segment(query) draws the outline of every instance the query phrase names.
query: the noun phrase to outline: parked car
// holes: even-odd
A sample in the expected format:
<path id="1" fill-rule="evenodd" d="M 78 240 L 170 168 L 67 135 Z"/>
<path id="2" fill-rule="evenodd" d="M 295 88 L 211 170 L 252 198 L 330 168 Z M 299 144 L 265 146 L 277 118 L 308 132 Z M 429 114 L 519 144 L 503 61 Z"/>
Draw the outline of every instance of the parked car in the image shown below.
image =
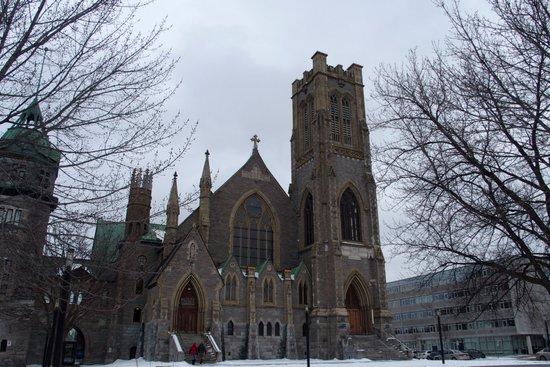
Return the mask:
<path id="1" fill-rule="evenodd" d="M 451 357 L 448 359 L 465 360 L 469 360 L 473 358 L 469 355 L 469 354 L 462 351 L 456 350 L 451 350 Z"/>
<path id="2" fill-rule="evenodd" d="M 545 348 L 535 353 L 536 358 L 543 361 L 546 360 L 550 360 L 550 348 Z"/>
<path id="3" fill-rule="evenodd" d="M 413 354 L 413 358 L 420 359 L 427 359 L 430 353 L 430 351 L 414 351 Z"/>
<path id="4" fill-rule="evenodd" d="M 481 351 L 474 349 L 469 349 L 465 351 L 465 352 L 470 355 L 471 359 L 484 358 L 486 358 L 486 355 Z"/>
<path id="5" fill-rule="evenodd" d="M 441 358 L 441 351 L 437 350 L 435 351 L 431 350 L 433 351 L 429 351 L 428 354 L 427 359 L 432 360 L 440 360 Z M 446 350 L 448 351 L 445 351 L 445 355 L 446 359 L 448 359 L 450 355 L 450 351 Z"/>
<path id="6" fill-rule="evenodd" d="M 452 360 L 467 360 L 471 359 L 470 355 L 466 353 L 456 350 L 447 350 L 443 353 L 445 354 L 445 359 Z M 429 359 L 437 360 L 441 360 L 441 352 L 439 351 L 433 351 L 428 358 Z"/>

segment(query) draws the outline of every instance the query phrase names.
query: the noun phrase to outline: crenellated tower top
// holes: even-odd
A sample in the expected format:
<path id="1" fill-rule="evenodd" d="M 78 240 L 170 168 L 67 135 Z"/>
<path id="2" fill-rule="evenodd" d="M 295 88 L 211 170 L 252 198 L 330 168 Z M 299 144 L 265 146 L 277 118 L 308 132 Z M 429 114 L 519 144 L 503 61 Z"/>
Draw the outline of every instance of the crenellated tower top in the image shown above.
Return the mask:
<path id="1" fill-rule="evenodd" d="M 303 72 L 303 75 L 301 79 L 296 79 L 292 84 L 292 94 L 293 96 L 301 90 L 305 86 L 313 80 L 315 76 L 319 73 L 325 74 L 330 77 L 340 79 L 347 82 L 363 86 L 362 71 L 362 66 L 355 63 L 353 63 L 345 70 L 342 65 L 331 66 L 327 64 L 327 54 L 318 51 L 311 57 L 312 61 L 312 69 Z"/>
<path id="2" fill-rule="evenodd" d="M 149 231 L 150 213 L 152 193 L 153 176 L 152 172 L 147 168 L 144 172 L 141 168 L 137 168 L 132 171 L 130 182 L 130 189 L 126 217 L 126 237 L 128 241 L 134 241 Z"/>

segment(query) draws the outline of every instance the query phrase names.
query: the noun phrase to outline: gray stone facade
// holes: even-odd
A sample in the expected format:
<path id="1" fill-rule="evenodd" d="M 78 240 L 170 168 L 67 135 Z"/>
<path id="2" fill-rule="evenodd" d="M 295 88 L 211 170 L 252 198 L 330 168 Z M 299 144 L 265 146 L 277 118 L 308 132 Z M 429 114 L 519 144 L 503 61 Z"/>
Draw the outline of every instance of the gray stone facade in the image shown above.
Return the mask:
<path id="1" fill-rule="evenodd" d="M 313 68 L 292 84 L 293 119 L 291 144 L 292 154 L 292 181 L 288 194 L 280 185 L 262 160 L 256 140 L 250 157 L 239 170 L 216 190 L 212 191 L 208 151 L 200 185 L 200 206 L 180 223 L 176 176 L 174 180 L 167 208 L 167 226 L 154 225 L 149 219 L 153 177 L 147 172 L 133 171 L 126 220 L 119 223 L 98 222 L 92 260 L 114 260 L 115 270 L 97 277 L 107 285 L 114 312 L 90 314 L 75 324 L 84 336 L 85 346 L 84 363 L 112 361 L 142 355 L 149 360 L 174 360 L 183 358 L 177 351 L 174 334 L 186 351 L 192 342 L 201 340 L 202 333 L 210 332 L 223 351 L 219 358 L 234 359 L 304 358 L 305 354 L 305 307 L 310 310 L 311 357 L 327 359 L 351 357 L 350 353 L 344 351 L 357 334 L 376 336 L 388 327 L 390 318 L 386 303 L 385 261 L 380 246 L 375 183 L 371 171 L 369 137 L 365 114 L 361 66 L 354 64 L 346 69 L 327 65 L 325 54 L 318 52 L 313 56 Z M 304 207 L 307 195 L 313 197 L 308 210 Z M 343 197 L 344 193 L 352 198 L 347 205 Z M 36 364 L 37 356 L 28 360 Z M 337 97 L 337 108 L 331 101 Z"/>

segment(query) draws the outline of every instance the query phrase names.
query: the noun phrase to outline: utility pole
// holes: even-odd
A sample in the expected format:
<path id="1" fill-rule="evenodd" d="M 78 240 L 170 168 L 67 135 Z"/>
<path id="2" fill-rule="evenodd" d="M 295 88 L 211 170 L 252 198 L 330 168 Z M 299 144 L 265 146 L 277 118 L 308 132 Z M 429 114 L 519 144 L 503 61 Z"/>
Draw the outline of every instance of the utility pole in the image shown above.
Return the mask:
<path id="1" fill-rule="evenodd" d="M 54 311 L 54 319 L 52 327 L 51 339 L 48 343 L 48 350 L 44 354 L 45 356 L 43 366 L 48 367 L 61 367 L 63 348 L 65 321 L 68 305 L 68 300 L 70 292 L 71 272 L 74 259 L 74 249 L 70 248 L 67 251 L 66 262 L 64 267 L 60 285 L 60 289 L 59 300 Z M 53 347 L 53 351 L 49 349 Z"/>
<path id="2" fill-rule="evenodd" d="M 310 367 L 310 320 L 309 309 L 307 305 L 306 304 L 305 310 L 305 314 L 306 322 L 305 320 L 306 332 L 306 351 L 307 363 L 307 367 Z"/>
<path id="3" fill-rule="evenodd" d="M 546 347 L 550 348 L 550 337 L 548 323 L 548 321 L 545 317 L 544 322 L 545 322 L 546 340 Z"/>
<path id="4" fill-rule="evenodd" d="M 441 352 L 442 364 L 445 364 L 444 350 L 443 345 L 442 330 L 440 316 L 440 311 L 438 310 L 436 310 L 437 320 L 438 329 L 440 345 Z"/>

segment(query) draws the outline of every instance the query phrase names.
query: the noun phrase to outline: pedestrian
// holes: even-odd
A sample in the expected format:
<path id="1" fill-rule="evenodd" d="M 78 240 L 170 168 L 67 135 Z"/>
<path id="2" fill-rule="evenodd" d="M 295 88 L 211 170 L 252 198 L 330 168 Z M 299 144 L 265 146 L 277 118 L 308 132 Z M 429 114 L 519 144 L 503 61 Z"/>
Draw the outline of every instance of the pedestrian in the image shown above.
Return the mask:
<path id="1" fill-rule="evenodd" d="M 189 354 L 191 358 L 192 365 L 195 365 L 197 357 L 198 351 L 198 349 L 196 343 L 193 343 L 189 350 Z"/>
<path id="2" fill-rule="evenodd" d="M 206 347 L 204 343 L 202 341 L 198 347 L 198 351 L 200 364 L 202 364 L 203 363 L 206 350 Z"/>

